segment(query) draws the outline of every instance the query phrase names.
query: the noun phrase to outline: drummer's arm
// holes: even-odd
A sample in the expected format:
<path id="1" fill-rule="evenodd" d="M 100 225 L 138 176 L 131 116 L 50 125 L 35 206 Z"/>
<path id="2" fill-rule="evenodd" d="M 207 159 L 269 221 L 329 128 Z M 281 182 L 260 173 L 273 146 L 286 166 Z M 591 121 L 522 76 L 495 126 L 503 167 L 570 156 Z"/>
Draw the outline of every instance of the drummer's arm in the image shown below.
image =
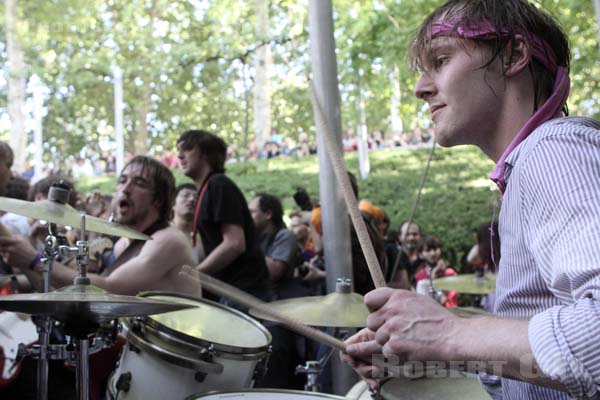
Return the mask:
<path id="1" fill-rule="evenodd" d="M 461 319 L 460 333 L 453 334 L 454 342 L 450 347 L 454 347 L 453 355 L 449 356 L 449 360 L 466 360 L 462 368 L 469 370 L 469 361 L 473 365 L 480 360 L 488 360 L 481 364 L 487 373 L 551 388 L 562 391 L 566 391 L 565 386 L 560 383 L 545 376 L 540 369 L 534 357 L 528 335 L 529 321 L 525 320 L 515 320 L 492 317 L 479 317 L 467 319 Z"/>
<path id="2" fill-rule="evenodd" d="M 153 239 L 146 242 L 138 255 L 117 268 L 109 275 L 105 277 L 94 274 L 89 274 L 93 285 L 98 286 L 112 293 L 127 295 L 137 295 L 140 291 L 155 290 L 163 280 L 167 279 L 168 273 L 175 268 L 179 268 L 183 265 L 189 265 L 193 263 L 192 248 L 187 239 L 176 227 L 169 227 L 154 234 Z"/>
<path id="3" fill-rule="evenodd" d="M 246 251 L 246 244 L 243 227 L 235 224 L 227 224 L 225 223 L 221 225 L 222 241 L 197 267 L 199 271 L 210 275 L 214 274 L 222 270 L 232 263 L 237 258 Z"/>

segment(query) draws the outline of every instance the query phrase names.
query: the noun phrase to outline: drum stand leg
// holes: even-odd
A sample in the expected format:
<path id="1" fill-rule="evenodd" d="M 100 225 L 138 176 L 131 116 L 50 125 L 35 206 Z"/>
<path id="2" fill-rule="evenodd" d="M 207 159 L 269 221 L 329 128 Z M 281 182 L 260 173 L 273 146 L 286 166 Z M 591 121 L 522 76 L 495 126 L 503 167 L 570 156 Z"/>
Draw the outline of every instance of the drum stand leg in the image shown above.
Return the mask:
<path id="1" fill-rule="evenodd" d="M 76 376 L 76 387 L 79 400 L 89 400 L 89 341 L 87 337 L 81 339 L 77 338 L 77 353 Z"/>
<path id="2" fill-rule="evenodd" d="M 47 400 L 48 394 L 48 359 L 49 337 L 51 324 L 51 320 L 47 317 L 41 317 L 38 322 L 39 342 L 39 351 L 37 367 L 37 400 Z"/>

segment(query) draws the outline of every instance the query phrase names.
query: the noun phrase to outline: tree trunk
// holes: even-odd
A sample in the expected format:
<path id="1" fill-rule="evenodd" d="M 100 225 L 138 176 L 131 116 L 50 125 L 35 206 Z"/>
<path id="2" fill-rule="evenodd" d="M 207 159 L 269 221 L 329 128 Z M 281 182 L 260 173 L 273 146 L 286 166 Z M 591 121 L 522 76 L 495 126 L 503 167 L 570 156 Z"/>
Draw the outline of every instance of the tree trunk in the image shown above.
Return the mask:
<path id="1" fill-rule="evenodd" d="M 393 89 L 392 95 L 390 101 L 390 114 L 391 132 L 392 136 L 396 134 L 401 134 L 403 130 L 403 124 L 399 112 L 401 104 L 401 89 L 399 75 L 399 71 L 398 67 L 394 67 L 394 72 L 389 75 L 391 84 Z"/>
<path id="2" fill-rule="evenodd" d="M 6 35 L 8 63 L 8 112 L 11 123 L 9 143 L 13 150 L 14 154 L 14 169 L 18 171 L 23 171 L 25 167 L 26 156 L 25 152 L 26 148 L 27 137 L 25 129 L 25 116 L 24 112 L 25 100 L 26 71 L 24 57 L 24 53 L 19 38 L 18 25 L 18 17 L 16 0 L 5 0 Z"/>
<path id="3" fill-rule="evenodd" d="M 254 130 L 256 143 L 258 147 L 259 153 L 262 153 L 265 141 L 270 136 L 271 128 L 270 84 L 270 74 L 272 66 L 272 62 L 271 51 L 269 41 L 269 19 L 268 0 L 254 0 L 254 4 L 256 16 L 256 30 L 259 43 L 261 43 L 257 49 L 254 62 L 255 70 L 254 86 L 253 91 L 254 113 Z"/>
<path id="4" fill-rule="evenodd" d="M 147 146 L 148 136 L 148 129 L 147 118 L 150 108 L 150 101 L 152 93 L 152 72 L 146 72 L 144 82 L 142 94 L 141 103 L 137 110 L 137 117 L 136 136 L 134 144 L 135 155 L 146 155 L 148 150 Z M 153 31 L 158 14 L 159 6 L 158 4 L 159 0 L 153 0 L 150 12 L 150 22 L 148 26 L 148 33 L 149 37 L 152 37 Z"/>

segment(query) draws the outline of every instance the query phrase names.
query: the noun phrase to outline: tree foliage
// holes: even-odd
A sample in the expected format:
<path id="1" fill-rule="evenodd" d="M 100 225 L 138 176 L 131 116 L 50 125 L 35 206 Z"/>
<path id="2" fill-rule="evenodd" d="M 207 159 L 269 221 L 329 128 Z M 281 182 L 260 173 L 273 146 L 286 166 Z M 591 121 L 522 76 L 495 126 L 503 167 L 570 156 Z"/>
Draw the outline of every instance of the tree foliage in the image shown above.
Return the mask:
<path id="1" fill-rule="evenodd" d="M 42 2 L 18 2 L 23 23 L 22 34 L 29 76 L 38 75 L 47 89 L 44 128 L 46 159 L 62 159 L 86 149 L 89 153 L 111 148 L 114 130 L 113 109 L 112 65 L 123 68 L 125 129 L 127 149 L 142 152 L 144 147 L 157 154 L 164 148 L 172 148 L 179 133 L 188 128 L 206 128 L 223 136 L 228 142 L 239 145 L 242 141 L 246 107 L 244 94 L 252 88 L 254 51 L 262 43 L 254 29 L 254 13 L 251 1 L 219 0 L 194 0 L 183 2 L 170 2 L 166 0 L 50 0 Z M 428 125 L 428 116 L 423 111 L 423 104 L 411 95 L 417 76 L 406 64 L 408 44 L 420 22 L 440 2 L 432 0 L 333 0 L 334 19 L 343 126 L 354 126 L 359 121 L 355 102 L 359 90 L 366 105 L 367 127 L 385 131 L 389 129 L 391 85 L 390 74 L 398 73 L 402 91 L 401 117 L 406 129 Z M 295 137 L 302 131 L 314 134 L 312 110 L 307 88 L 310 71 L 309 47 L 307 29 L 307 5 L 305 0 L 271 0 L 269 14 L 274 74 L 271 84 L 272 126 L 285 136 Z M 563 24 L 571 39 L 573 51 L 572 88 L 569 104 L 572 114 L 600 116 L 599 80 L 589 78 L 600 75 L 595 17 L 591 0 L 539 0 L 537 4 L 554 14 Z M 148 135 L 143 146 L 134 146 L 136 137 L 146 128 Z M 0 79 L 0 101 L 6 101 L 6 84 Z M 0 60 L 6 61 L 5 46 L 0 46 Z M 250 127 L 253 116 L 250 109 Z"/>

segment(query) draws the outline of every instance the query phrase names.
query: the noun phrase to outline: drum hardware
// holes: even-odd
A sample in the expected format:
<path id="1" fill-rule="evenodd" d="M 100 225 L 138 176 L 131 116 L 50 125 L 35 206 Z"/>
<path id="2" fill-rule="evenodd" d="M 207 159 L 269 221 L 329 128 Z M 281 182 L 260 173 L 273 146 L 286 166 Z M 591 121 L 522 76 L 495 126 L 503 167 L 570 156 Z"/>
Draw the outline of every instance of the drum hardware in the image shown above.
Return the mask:
<path id="1" fill-rule="evenodd" d="M 98 288 L 91 286 L 87 271 L 89 244 L 86 240 L 86 216 L 68 205 L 69 190 L 61 183 L 50 188 L 48 200 L 37 202 L 28 202 L 0 197 L 0 210 L 48 221 L 48 234 L 41 259 L 43 276 L 43 294 L 21 294 L 5 296 L 0 299 L 0 309 L 40 316 L 37 320 L 38 344 L 29 349 L 21 344 L 18 348 L 18 356 L 22 358 L 28 356 L 38 360 L 37 371 L 37 400 L 46 400 L 48 395 L 48 359 L 65 359 L 76 363 L 76 380 L 78 399 L 89 400 L 89 355 L 113 342 L 118 328 L 115 321 L 113 331 L 114 335 L 107 335 L 101 332 L 95 336 L 91 349 L 88 340 L 94 333 L 99 331 L 101 324 L 123 316 L 131 316 L 145 314 L 155 314 L 192 307 L 192 305 L 177 304 L 128 296 L 111 295 Z M 50 283 L 53 260 L 59 255 L 75 255 L 79 272 L 72 285 L 50 293 Z M 93 217 L 88 217 L 90 231 L 144 240 L 150 237 L 129 228 Z M 80 221 L 81 239 L 73 247 L 59 244 L 59 239 L 55 233 L 55 224 L 74 226 Z M 49 345 L 50 332 L 54 319 L 65 323 L 65 331 L 70 337 L 70 343 L 66 345 Z"/>
<path id="2" fill-rule="evenodd" d="M 319 392 L 321 389 L 317 381 L 319 376 L 324 370 L 333 354 L 337 349 L 333 348 L 329 348 L 327 352 L 322 356 L 320 360 L 307 360 L 305 364 L 297 366 L 295 372 L 297 374 L 306 374 L 306 382 L 304 388 L 305 391 L 312 392 Z M 348 337 L 350 333 L 347 329 L 334 328 L 333 337 L 344 339 Z"/>

